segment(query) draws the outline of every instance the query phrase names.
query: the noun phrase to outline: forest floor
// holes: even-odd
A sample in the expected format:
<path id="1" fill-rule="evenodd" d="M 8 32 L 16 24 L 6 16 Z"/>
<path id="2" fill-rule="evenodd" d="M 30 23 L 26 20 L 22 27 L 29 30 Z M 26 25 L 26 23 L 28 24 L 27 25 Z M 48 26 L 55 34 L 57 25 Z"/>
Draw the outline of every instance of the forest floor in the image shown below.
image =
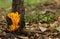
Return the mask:
<path id="1" fill-rule="evenodd" d="M 60 26 L 60 14 L 59 13 L 60 13 L 60 5 L 51 4 L 51 3 L 43 3 L 41 4 L 41 3 L 36 4 L 37 6 L 31 10 L 29 10 L 29 11 L 26 9 L 26 15 L 28 15 L 27 13 L 29 13 L 29 17 L 31 14 L 35 14 L 36 12 L 38 12 L 38 10 L 39 10 L 39 12 L 41 12 L 43 15 L 42 16 L 44 15 L 45 16 L 45 14 L 49 14 L 48 16 L 51 15 L 53 17 L 52 20 L 53 20 L 53 22 L 51 22 L 50 17 L 48 17 L 49 19 L 47 23 L 46 19 L 38 21 L 38 20 L 35 20 L 34 22 L 30 22 L 31 20 L 28 22 L 25 23 L 25 26 L 23 30 L 23 34 L 22 35 L 12 34 L 12 33 L 6 33 L 6 31 L 4 31 L 4 27 L 3 26 L 1 27 L 0 25 L 0 39 L 60 39 L 60 27 L 59 27 Z M 2 21 L 1 22 L 3 22 L 3 24 L 5 24 L 4 26 L 6 25 L 5 22 Z M 46 18 L 46 17 L 42 17 L 42 18 Z M 58 11 L 56 14 L 56 11 Z M 38 7 L 40 7 L 38 8 Z M 39 9 L 39 8 L 41 8 Z M 58 14 L 57 13 L 58 13 Z M 37 19 L 37 18 L 36 19 Z M 1 24 L 2 25 L 2 24 Z M 3 28 L 2 27 L 3 27 Z M 6 28 L 6 27 L 5 28 Z"/>

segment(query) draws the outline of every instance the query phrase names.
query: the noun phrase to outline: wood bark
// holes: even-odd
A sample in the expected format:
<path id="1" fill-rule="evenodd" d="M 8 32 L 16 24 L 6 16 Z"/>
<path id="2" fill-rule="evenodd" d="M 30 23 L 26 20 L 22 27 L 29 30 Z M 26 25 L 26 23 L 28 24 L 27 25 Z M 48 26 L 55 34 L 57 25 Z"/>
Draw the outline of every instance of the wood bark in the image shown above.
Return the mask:
<path id="1" fill-rule="evenodd" d="M 21 16 L 19 24 L 20 28 L 15 32 L 14 33 L 18 32 L 18 33 L 22 32 L 23 27 L 24 29 L 25 23 L 24 19 L 25 9 L 23 4 L 24 2 L 24 0 L 12 0 L 12 12 L 18 12 L 20 15 Z M 10 20 L 7 16 L 7 20 L 9 26 L 10 25 L 12 24 L 11 19 Z"/>
<path id="2" fill-rule="evenodd" d="M 13 0 L 12 3 L 12 10 L 13 12 L 17 12 L 21 15 L 20 22 L 19 24 L 22 29 L 25 25 L 24 17 L 25 11 L 25 10 L 23 2 L 24 4 L 24 0 Z"/>

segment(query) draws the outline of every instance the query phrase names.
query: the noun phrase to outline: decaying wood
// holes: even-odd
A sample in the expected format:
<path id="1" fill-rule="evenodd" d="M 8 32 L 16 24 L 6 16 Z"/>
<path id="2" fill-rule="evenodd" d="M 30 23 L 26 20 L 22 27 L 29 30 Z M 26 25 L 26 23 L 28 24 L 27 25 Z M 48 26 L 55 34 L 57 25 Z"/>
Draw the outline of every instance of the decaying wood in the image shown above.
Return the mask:
<path id="1" fill-rule="evenodd" d="M 21 16 L 21 18 L 20 23 L 19 23 L 22 28 L 25 26 L 24 17 L 25 11 L 23 3 L 25 1 L 21 0 L 13 0 L 12 5 L 12 11 L 15 12 L 17 11 Z"/>

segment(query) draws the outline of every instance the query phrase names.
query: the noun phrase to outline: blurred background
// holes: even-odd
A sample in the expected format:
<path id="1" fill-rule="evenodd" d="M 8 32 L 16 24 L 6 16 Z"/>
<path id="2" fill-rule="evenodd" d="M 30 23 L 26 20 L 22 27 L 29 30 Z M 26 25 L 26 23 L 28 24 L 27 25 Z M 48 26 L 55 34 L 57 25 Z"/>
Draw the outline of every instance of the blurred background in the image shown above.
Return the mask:
<path id="1" fill-rule="evenodd" d="M 51 39 L 52 38 L 52 39 L 55 39 L 56 38 L 56 39 L 60 39 L 60 0 L 24 0 L 24 7 L 25 7 L 25 15 L 24 15 L 24 19 L 25 19 L 25 27 L 24 27 L 24 30 L 23 30 L 27 36 L 25 36 L 26 37 L 31 39 L 44 39 L 45 38 L 45 39 L 48 39 L 48 38 Z M 8 14 L 9 12 L 11 12 L 12 9 L 12 0 L 0 0 L 0 13 L 2 13 L 4 16 L 6 16 L 6 14 Z M 0 18 L 0 20 L 2 20 L 0 23 L 2 23 L 2 21 L 4 26 L 6 26 L 4 25 L 5 22 Z M 10 35 L 12 37 L 9 33 L 7 36 Z M 3 16 L 0 14 L 0 16 Z M 14 35 L 14 37 L 17 37 Z M 24 38 L 25 39 L 24 36 L 22 38 Z M 18 0 L 17 0 L 18 1 Z M 10 22 L 9 22 L 10 23 Z M 6 24 L 7 24 L 7 23 Z M 0 27 L 1 28 L 1 27 Z M 0 31 L 1 31 L 1 30 Z M 23 34 L 24 35 L 24 34 Z"/>

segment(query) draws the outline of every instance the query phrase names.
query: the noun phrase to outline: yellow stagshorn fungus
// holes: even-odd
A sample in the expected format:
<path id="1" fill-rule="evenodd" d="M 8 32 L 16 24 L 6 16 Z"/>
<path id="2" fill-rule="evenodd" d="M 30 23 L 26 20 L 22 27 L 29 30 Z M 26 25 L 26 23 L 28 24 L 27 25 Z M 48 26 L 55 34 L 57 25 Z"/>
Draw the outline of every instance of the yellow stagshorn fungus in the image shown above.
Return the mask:
<path id="1" fill-rule="evenodd" d="M 20 16 L 17 11 L 15 14 L 14 12 L 10 13 L 9 12 L 8 17 L 12 20 L 13 24 L 11 26 L 10 25 L 8 30 L 11 32 L 16 30 L 20 27 L 19 26 L 18 24 L 20 20 Z"/>

